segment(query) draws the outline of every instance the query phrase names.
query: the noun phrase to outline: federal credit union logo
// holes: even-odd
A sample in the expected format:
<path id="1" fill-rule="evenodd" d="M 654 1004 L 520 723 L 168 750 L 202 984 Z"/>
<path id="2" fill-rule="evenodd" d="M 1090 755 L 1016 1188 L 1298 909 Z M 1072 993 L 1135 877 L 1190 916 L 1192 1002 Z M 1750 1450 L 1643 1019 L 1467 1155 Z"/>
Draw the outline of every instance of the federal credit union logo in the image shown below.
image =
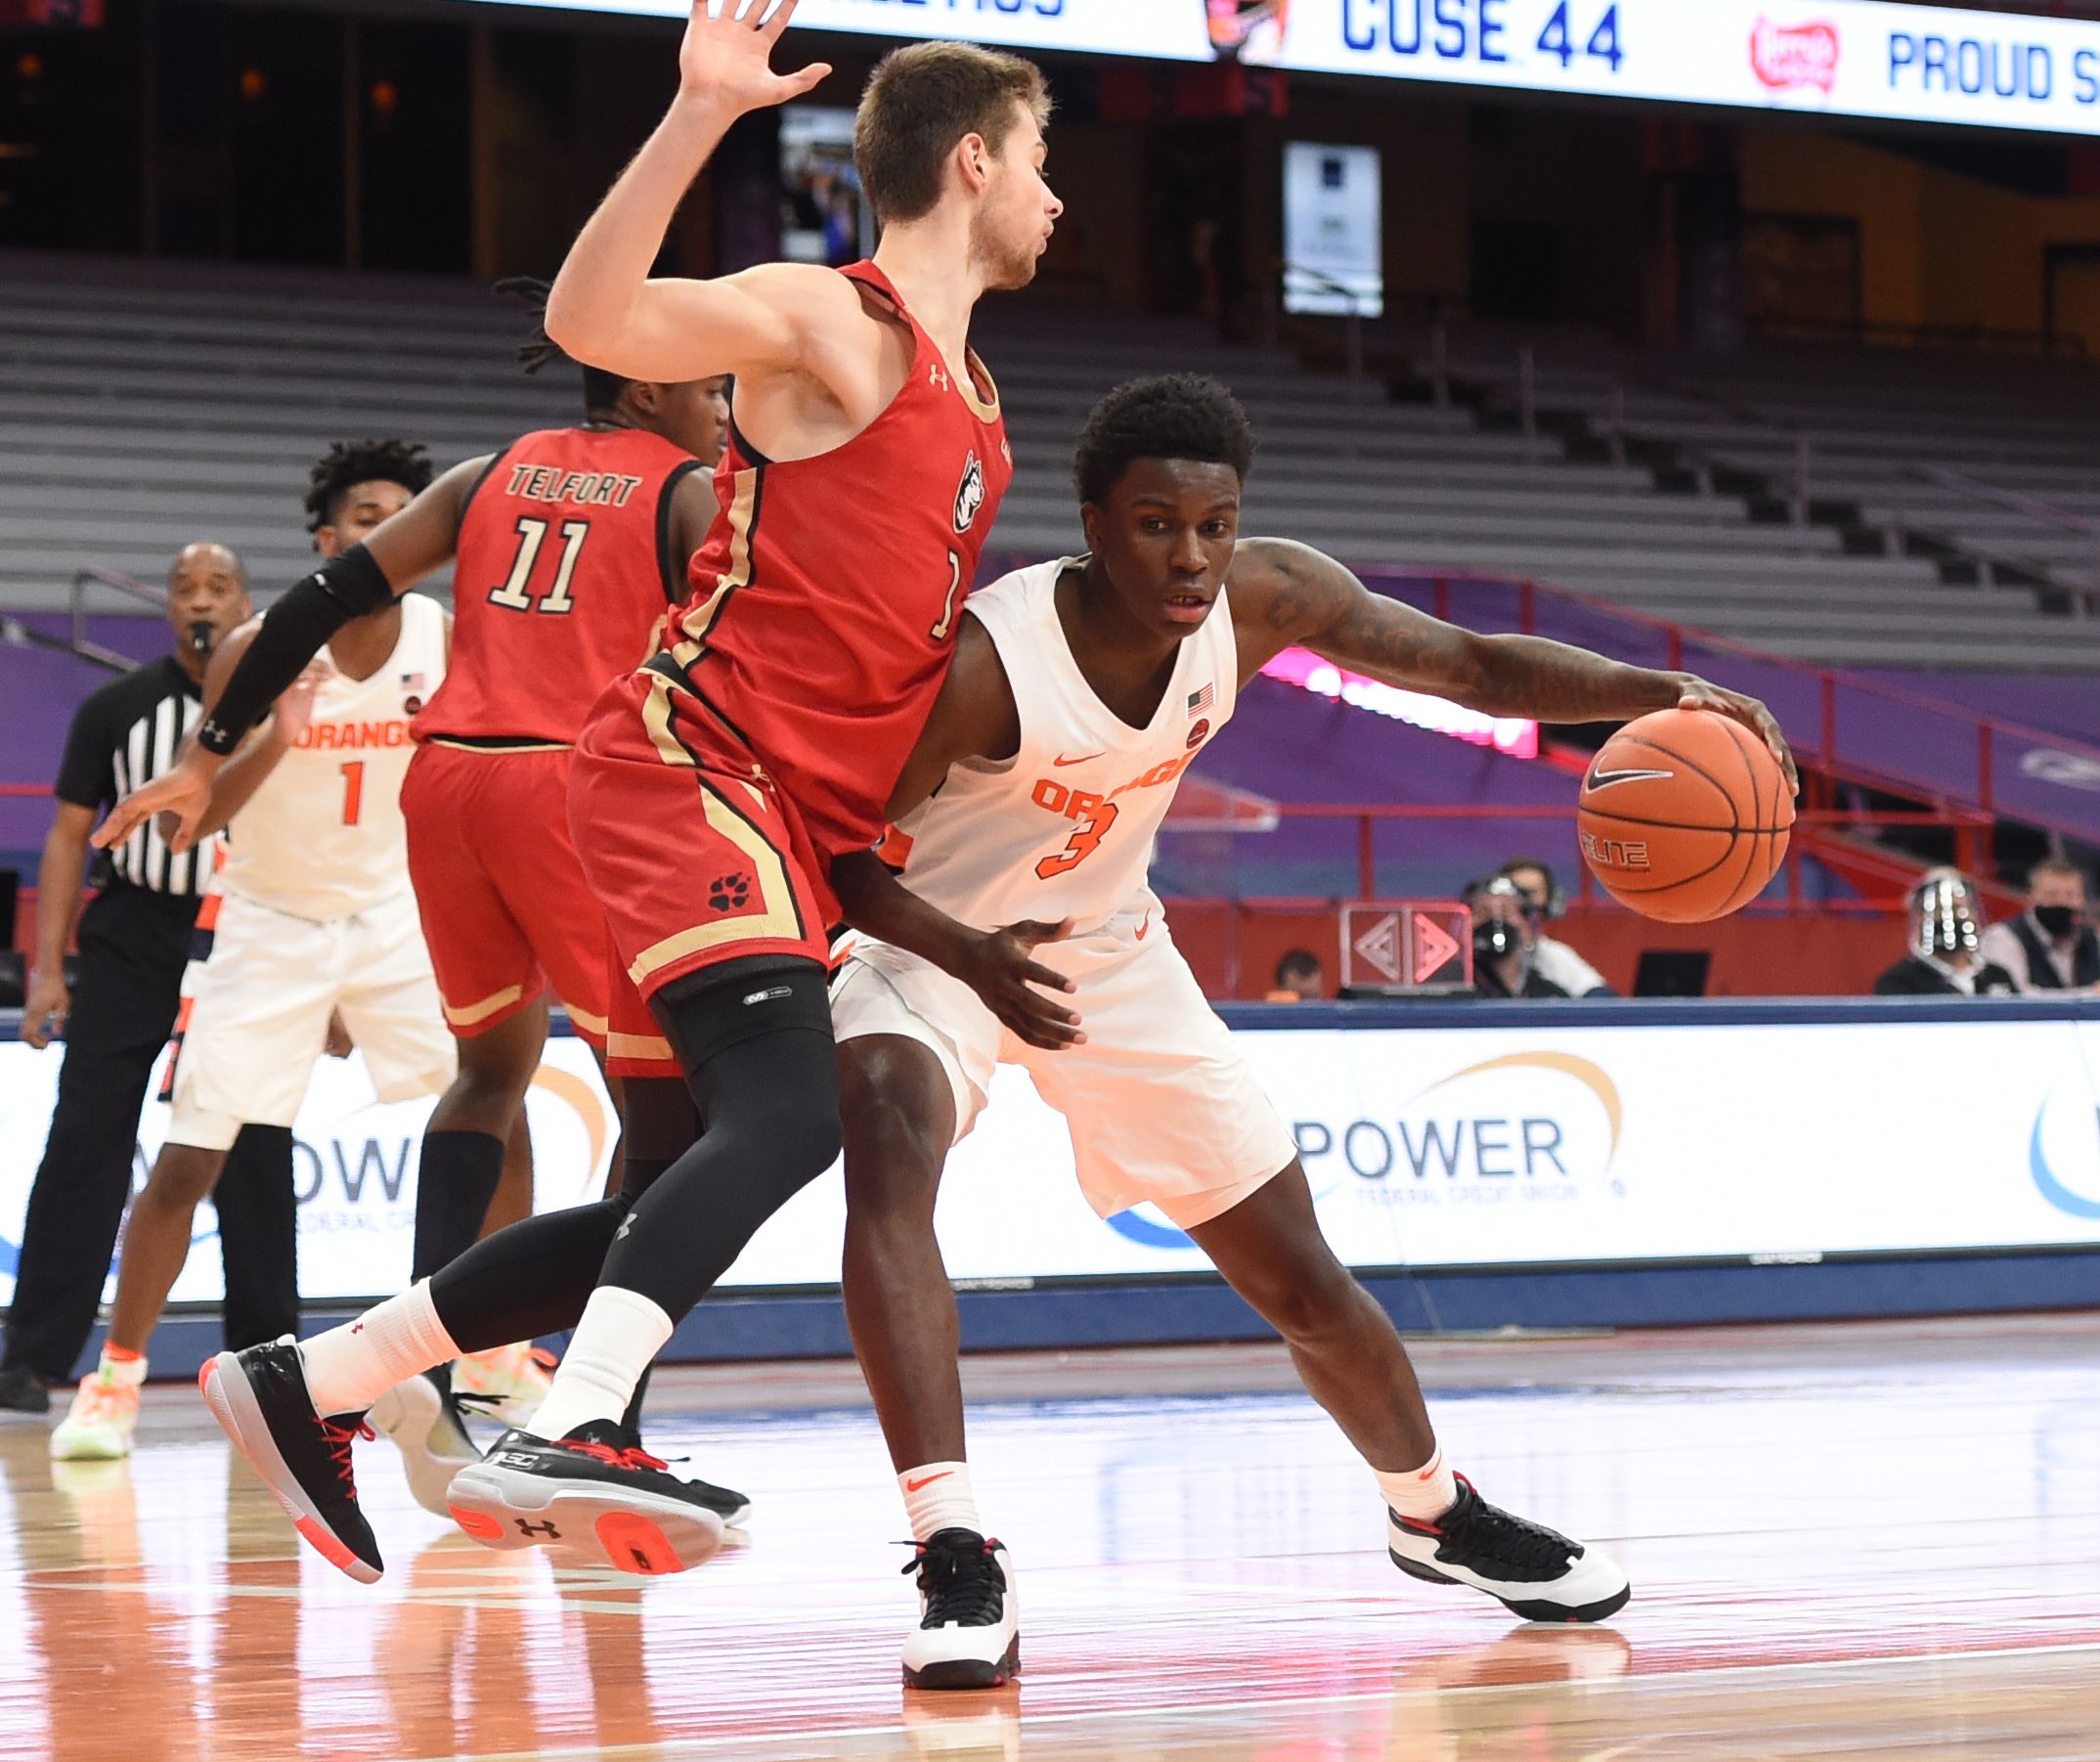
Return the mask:
<path id="1" fill-rule="evenodd" d="M 1346 1182 L 1367 1203 L 1413 1206 L 1567 1203 L 1607 1183 L 1625 1124 L 1622 1098 L 1612 1076 L 1592 1060 L 1565 1051 L 1544 1049 L 1500 1055 L 1455 1071 L 1406 1098 L 1379 1118 L 1297 1119 L 1291 1130 L 1318 1201 Z M 1144 1247 L 1181 1251 L 1194 1245 L 1185 1232 L 1128 1210 L 1106 1220 L 1118 1234 Z"/>
<path id="2" fill-rule="evenodd" d="M 2035 1188 L 2051 1207 L 2070 1216 L 2083 1220 L 2100 1220 L 2100 1112 L 2089 1084 L 2081 1081 L 2060 1083 L 2038 1107 L 2029 1140 L 2029 1171 Z"/>
<path id="3" fill-rule="evenodd" d="M 1769 90 L 1776 92 L 1814 86 L 1827 96 L 1833 91 L 1840 53 L 1840 40 L 1836 25 L 1821 22 L 1787 27 L 1760 16 L 1750 39 L 1750 63 L 1758 80 Z"/>
<path id="4" fill-rule="evenodd" d="M 1470 1065 L 1438 1079 L 1397 1104 L 1388 1118 L 1296 1123 L 1300 1153 L 1313 1161 L 1335 1155 L 1360 1182 L 1400 1188 L 1433 1204 L 1465 1193 L 1464 1203 L 1484 1203 L 1529 1186 L 1540 1196 L 1571 1197 L 1573 1187 L 1607 1177 L 1623 1131 L 1623 1104 L 1615 1080 L 1595 1061 L 1568 1052 L 1545 1049 L 1506 1054 Z"/>

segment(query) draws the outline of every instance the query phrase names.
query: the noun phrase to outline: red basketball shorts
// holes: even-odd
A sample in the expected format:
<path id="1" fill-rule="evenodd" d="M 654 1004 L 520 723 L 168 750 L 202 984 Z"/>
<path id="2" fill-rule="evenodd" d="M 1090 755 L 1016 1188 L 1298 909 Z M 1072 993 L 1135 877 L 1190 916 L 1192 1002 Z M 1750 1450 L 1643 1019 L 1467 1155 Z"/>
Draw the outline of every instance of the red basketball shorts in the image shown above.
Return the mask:
<path id="1" fill-rule="evenodd" d="M 563 1003 L 579 1035 L 597 1047 L 605 1043 L 608 1008 L 604 917 L 571 841 L 566 805 L 572 755 L 567 748 L 475 749 L 430 742 L 417 748 L 402 791 L 412 878 L 448 1025 L 461 1038 L 487 1032 L 551 991 Z"/>
<path id="2" fill-rule="evenodd" d="M 783 800 L 748 748 L 693 695 L 665 676 L 646 668 L 613 683 L 597 700 L 575 751 L 569 789 L 570 831 L 609 929 L 617 969 L 611 976 L 609 1062 L 621 1075 L 673 1075 L 678 1068 L 644 1000 L 664 985 L 704 968 L 756 955 L 799 956 L 828 965 L 827 931 L 832 904 L 826 870 L 792 805 Z"/>

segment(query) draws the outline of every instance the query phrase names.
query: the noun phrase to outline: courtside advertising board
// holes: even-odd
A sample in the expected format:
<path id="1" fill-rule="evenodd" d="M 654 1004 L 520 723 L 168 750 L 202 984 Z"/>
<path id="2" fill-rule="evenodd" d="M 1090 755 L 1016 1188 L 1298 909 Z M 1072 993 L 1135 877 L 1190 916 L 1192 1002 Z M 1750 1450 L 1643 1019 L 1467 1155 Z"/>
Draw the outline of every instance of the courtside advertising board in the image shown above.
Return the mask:
<path id="1" fill-rule="evenodd" d="M 1237 1034 L 1294 1133 L 1330 1242 L 1359 1269 L 1816 1260 L 1827 1256 L 2100 1246 L 2100 1024 L 2051 1020 L 1553 1027 L 1549 1007 L 1535 1027 L 1244 1030 Z M 1001 1070 L 990 1107 L 951 1162 L 939 1208 L 940 1234 L 952 1277 L 1001 1282 L 1200 1273 L 1207 1263 L 1185 1238 L 1144 1208 L 1103 1221 L 1078 1197 L 1066 1131 L 1019 1070 Z M 431 1102 L 379 1106 L 357 1059 L 323 1063 L 296 1129 L 301 1288 L 308 1299 L 360 1299 L 400 1290 L 409 1279 L 418 1141 Z M 528 1100 L 543 1211 L 600 1194 L 617 1132 L 585 1045 L 555 1039 Z M 11 1296 L 22 1216 L 53 1103 L 60 1052 L 0 1043 L 0 1302 Z M 837 1284 L 845 1201 L 836 1167 L 769 1220 L 722 1283 L 728 1288 L 828 1288 Z M 212 1216 L 205 1209 L 174 1301 L 211 1301 L 222 1294 Z M 166 1124 L 157 1103 L 142 1122 L 136 1168 L 143 1176 Z"/>

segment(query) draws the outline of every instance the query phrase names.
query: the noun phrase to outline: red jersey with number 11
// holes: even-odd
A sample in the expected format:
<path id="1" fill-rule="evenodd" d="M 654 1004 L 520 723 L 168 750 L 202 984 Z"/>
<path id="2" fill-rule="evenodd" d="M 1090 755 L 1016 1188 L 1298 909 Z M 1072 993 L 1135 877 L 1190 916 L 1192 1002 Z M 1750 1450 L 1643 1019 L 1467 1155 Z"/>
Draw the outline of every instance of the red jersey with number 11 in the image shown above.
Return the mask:
<path id="1" fill-rule="evenodd" d="M 842 272 L 877 303 L 911 323 L 914 356 L 904 384 L 873 422 L 840 447 L 805 460 L 770 463 L 734 430 L 715 480 L 722 510 L 689 569 L 693 595 L 675 619 L 666 640 L 692 692 L 737 734 L 801 817 L 816 850 L 828 856 L 873 844 L 883 833 L 885 802 L 926 722 L 950 655 L 960 606 L 1013 470 L 995 387 L 973 353 L 954 373 L 880 269 L 864 261 Z"/>
<path id="2" fill-rule="evenodd" d="M 573 745 L 598 693 L 656 651 L 669 611 L 683 591 L 685 557 L 672 553 L 671 507 L 676 487 L 700 462 L 653 431 L 623 427 L 572 427 L 527 433 L 497 457 L 468 499 L 456 545 L 454 632 L 450 673 L 414 723 L 415 737 L 496 745 Z"/>

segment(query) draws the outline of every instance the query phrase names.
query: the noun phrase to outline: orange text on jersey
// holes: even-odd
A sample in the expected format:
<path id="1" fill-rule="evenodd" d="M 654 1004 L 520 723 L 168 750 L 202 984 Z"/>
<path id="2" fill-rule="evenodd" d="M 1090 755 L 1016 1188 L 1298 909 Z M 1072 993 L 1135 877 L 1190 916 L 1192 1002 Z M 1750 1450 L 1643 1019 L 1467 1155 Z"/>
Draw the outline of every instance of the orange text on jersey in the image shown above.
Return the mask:
<path id="1" fill-rule="evenodd" d="M 617 473 L 568 470 L 558 467 L 520 463 L 512 464 L 505 493 L 514 498 L 550 503 L 566 503 L 581 506 L 610 506 L 624 507 L 643 480 L 640 476 Z"/>
<path id="2" fill-rule="evenodd" d="M 409 723 L 406 719 L 339 725 L 330 723 L 313 725 L 304 730 L 294 744 L 297 749 L 339 750 L 405 747 L 413 744 Z"/>
<path id="3" fill-rule="evenodd" d="M 1105 796 L 1090 791 L 1071 789 L 1051 778 L 1040 778 L 1031 791 L 1031 799 L 1037 806 L 1068 818 L 1082 819 L 1098 812 L 1105 803 L 1134 789 L 1158 787 L 1173 782 L 1196 757 L 1193 751 L 1162 762 L 1111 791 Z"/>

